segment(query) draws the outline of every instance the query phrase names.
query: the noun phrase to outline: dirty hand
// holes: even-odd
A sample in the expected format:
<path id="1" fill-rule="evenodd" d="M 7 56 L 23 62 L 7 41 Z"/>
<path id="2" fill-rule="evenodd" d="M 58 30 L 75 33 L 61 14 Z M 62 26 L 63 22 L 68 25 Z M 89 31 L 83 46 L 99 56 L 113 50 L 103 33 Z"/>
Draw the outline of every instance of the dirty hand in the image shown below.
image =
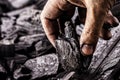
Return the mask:
<path id="1" fill-rule="evenodd" d="M 115 18 L 109 10 L 114 3 L 116 1 L 112 0 L 83 0 L 83 2 L 87 9 L 86 19 L 85 22 L 85 26 L 82 33 L 79 42 L 80 40 L 80 45 L 81 51 L 83 54 L 84 55 L 92 55 L 95 50 L 97 42 L 98 42 L 98 38 L 100 37 L 106 40 L 110 39 L 112 36 L 112 35 L 109 29 L 107 28 L 110 26 L 114 27 L 118 26 L 119 22 L 117 19 L 118 18 Z"/>

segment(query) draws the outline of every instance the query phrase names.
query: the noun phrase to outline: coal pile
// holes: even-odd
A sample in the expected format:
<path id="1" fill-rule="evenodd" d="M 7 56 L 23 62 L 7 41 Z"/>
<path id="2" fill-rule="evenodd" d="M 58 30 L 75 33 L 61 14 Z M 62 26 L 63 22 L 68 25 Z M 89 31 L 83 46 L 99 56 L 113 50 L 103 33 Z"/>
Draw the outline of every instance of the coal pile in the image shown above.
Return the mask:
<path id="1" fill-rule="evenodd" d="M 48 40 L 44 32 L 40 19 L 40 15 L 43 8 L 47 0 L 0 0 L 0 80 L 120 80 L 120 75 L 118 74 L 120 70 L 120 56 L 119 52 L 120 52 L 119 48 L 120 38 L 120 26 L 116 27 L 117 28 L 112 29 L 113 38 L 111 40 L 107 41 L 100 39 L 97 46 L 97 49 L 92 57 L 91 56 L 89 61 L 89 59 L 85 57 L 81 56 L 80 52 L 79 51 L 79 44 L 77 38 L 78 36 L 79 38 L 82 31 L 83 27 L 82 23 L 81 25 L 75 24 L 75 15 L 72 23 L 71 19 L 65 23 L 66 28 L 65 29 L 65 34 L 58 37 L 60 38 L 56 40 L 56 49 L 54 48 Z M 117 18 L 120 19 L 118 13 L 120 13 L 119 10 L 115 12 L 114 12 L 119 4 L 118 2 L 115 7 L 113 7 L 112 11 Z M 74 25 L 78 27 L 73 28 Z M 77 13 L 74 14 L 77 15 Z M 86 66 L 81 66 L 84 65 Z"/>

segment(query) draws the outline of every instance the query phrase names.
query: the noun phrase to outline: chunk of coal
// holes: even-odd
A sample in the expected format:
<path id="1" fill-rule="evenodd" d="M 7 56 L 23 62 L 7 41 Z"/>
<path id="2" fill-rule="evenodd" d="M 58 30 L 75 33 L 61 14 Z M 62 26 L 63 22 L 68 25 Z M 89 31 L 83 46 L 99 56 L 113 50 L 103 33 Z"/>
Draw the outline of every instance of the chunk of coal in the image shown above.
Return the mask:
<path id="1" fill-rule="evenodd" d="M 55 50 L 51 44 L 46 38 L 46 40 L 44 39 L 45 40 L 40 40 L 35 46 L 35 48 L 38 54 L 38 56 L 44 54 L 48 53 L 55 52 Z"/>
<path id="2" fill-rule="evenodd" d="M 45 55 L 32 59 L 31 59 L 25 62 L 27 63 L 23 64 L 29 69 L 32 70 L 31 75 L 32 75 L 32 79 L 39 78 L 41 77 L 50 75 L 58 73 L 57 72 L 59 63 L 58 58 L 58 56 L 57 55 L 52 53 L 52 54 Z"/>
<path id="3" fill-rule="evenodd" d="M 28 56 L 29 58 L 33 56 L 36 56 L 36 53 L 34 54 L 35 53 L 31 54 L 31 52 L 35 51 L 35 47 L 31 44 L 29 44 L 24 42 L 20 42 L 15 44 L 15 49 L 16 53 L 22 54 Z"/>
<path id="4" fill-rule="evenodd" d="M 16 24 L 21 26 L 21 28 L 26 30 L 26 32 L 27 30 L 29 34 L 35 34 L 44 33 L 44 31 L 42 27 L 41 20 L 40 22 L 40 17 L 41 11 L 40 10 L 36 10 L 31 8 L 29 9 L 28 9 L 22 12 L 16 22 Z"/>
<path id="5" fill-rule="evenodd" d="M 2 21 L 1 28 L 1 34 L 2 38 L 3 38 L 9 35 L 15 31 L 17 29 L 14 25 L 15 21 L 15 17 L 8 17 L 10 18 L 6 17 L 2 17 L 1 20 Z M 15 35 L 15 34 L 14 33 L 14 35 Z"/>
<path id="6" fill-rule="evenodd" d="M 18 67 L 17 67 L 13 74 L 14 79 L 19 80 L 25 80 L 23 79 L 27 80 L 30 80 L 31 76 L 31 70 L 30 70 L 24 66 L 20 66 Z"/>
<path id="7" fill-rule="evenodd" d="M 14 59 L 15 63 L 19 64 L 23 64 L 27 61 L 28 57 L 24 55 L 20 54 L 15 53 L 17 54 L 14 56 Z"/>
<path id="8" fill-rule="evenodd" d="M 30 44 L 36 43 L 41 40 L 46 40 L 46 38 L 45 34 L 35 34 L 31 35 L 28 35 L 20 37 L 19 40 L 20 42 L 24 42 Z"/>
<path id="9" fill-rule="evenodd" d="M 58 54 L 60 62 L 61 63 L 63 68 L 67 71 L 76 70 L 80 70 L 81 66 L 80 61 L 80 54 L 77 43 L 75 39 L 72 38 L 70 39 L 65 40 L 65 39 L 56 40 L 56 50 Z"/>

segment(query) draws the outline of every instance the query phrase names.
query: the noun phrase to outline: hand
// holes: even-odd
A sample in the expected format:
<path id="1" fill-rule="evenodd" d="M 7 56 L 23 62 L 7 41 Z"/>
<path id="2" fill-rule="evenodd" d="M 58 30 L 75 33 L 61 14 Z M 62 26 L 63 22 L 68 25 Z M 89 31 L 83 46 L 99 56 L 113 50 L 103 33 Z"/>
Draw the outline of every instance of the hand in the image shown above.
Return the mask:
<path id="1" fill-rule="evenodd" d="M 85 23 L 85 26 L 81 35 L 80 42 L 81 51 L 83 54 L 84 55 L 90 55 L 94 53 L 98 40 L 99 37 L 104 38 L 102 39 L 109 40 L 112 36 L 112 35 L 109 29 L 109 27 L 114 27 L 118 26 L 119 22 L 116 17 L 114 17 L 110 11 L 106 11 L 109 9 L 102 9 L 103 8 L 101 7 L 97 7 L 97 8 L 89 10 L 89 7 L 87 10 L 87 15 Z M 101 8 L 101 9 L 97 9 L 100 8 Z"/>

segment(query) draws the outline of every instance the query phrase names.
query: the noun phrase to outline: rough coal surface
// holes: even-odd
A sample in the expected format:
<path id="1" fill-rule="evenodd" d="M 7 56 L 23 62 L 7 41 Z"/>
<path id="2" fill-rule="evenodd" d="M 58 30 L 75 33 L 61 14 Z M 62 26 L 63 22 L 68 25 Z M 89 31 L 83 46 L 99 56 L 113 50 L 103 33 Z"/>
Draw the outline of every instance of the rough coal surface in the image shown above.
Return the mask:
<path id="1" fill-rule="evenodd" d="M 26 61 L 24 65 L 31 70 L 32 70 L 31 75 L 32 75 L 32 79 L 38 78 L 42 77 L 46 75 L 51 75 L 56 73 L 58 69 L 59 61 L 58 60 L 58 56 L 54 54 L 50 54 L 42 56 L 32 59 L 31 59 L 27 61 Z"/>
<path id="2" fill-rule="evenodd" d="M 79 69 L 81 66 L 79 60 L 80 62 L 80 53 L 78 49 L 76 47 L 78 46 L 74 43 L 76 43 L 74 39 L 67 39 L 69 40 L 59 39 L 61 40 L 57 40 L 56 43 L 57 50 L 58 56 L 63 68 L 67 71 L 78 70 L 79 70 Z"/>

